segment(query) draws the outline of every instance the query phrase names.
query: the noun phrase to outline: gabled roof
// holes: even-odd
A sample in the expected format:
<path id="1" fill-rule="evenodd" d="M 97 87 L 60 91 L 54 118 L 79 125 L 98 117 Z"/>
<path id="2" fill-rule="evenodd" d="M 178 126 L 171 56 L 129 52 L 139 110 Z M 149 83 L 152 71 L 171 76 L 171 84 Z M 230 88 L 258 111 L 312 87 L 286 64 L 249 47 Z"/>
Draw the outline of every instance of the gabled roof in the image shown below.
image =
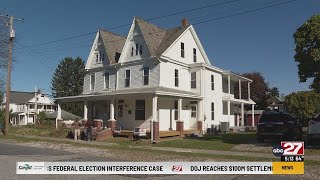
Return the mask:
<path id="1" fill-rule="evenodd" d="M 26 103 L 35 96 L 35 93 L 33 92 L 26 92 L 14 91 L 10 91 L 10 101 L 9 101 L 10 103 L 21 104 Z"/>
<path id="2" fill-rule="evenodd" d="M 99 32 L 105 48 L 110 64 L 118 63 L 116 61 L 116 52 L 121 53 L 122 50 L 124 46 L 126 39 L 127 38 L 108 31 L 106 30 L 100 30 Z"/>
<path id="3" fill-rule="evenodd" d="M 191 25 L 186 25 L 188 26 L 174 28 L 172 29 L 166 30 L 166 33 L 161 42 L 157 50 L 156 54 L 157 56 L 160 55 L 165 52 L 176 39 Z"/>
<path id="4" fill-rule="evenodd" d="M 166 34 L 166 30 L 161 28 L 142 19 L 138 17 L 135 17 L 135 24 L 139 26 L 143 37 L 149 50 L 151 56 L 157 55 L 156 54 L 156 52 L 162 40 Z"/>
<path id="5" fill-rule="evenodd" d="M 82 118 L 78 116 L 64 110 L 61 110 L 61 118 L 65 120 L 71 120 L 80 119 Z M 55 111 L 51 113 L 47 113 L 46 116 L 46 118 L 51 119 L 56 119 L 57 117 L 57 113 L 59 112 Z"/>

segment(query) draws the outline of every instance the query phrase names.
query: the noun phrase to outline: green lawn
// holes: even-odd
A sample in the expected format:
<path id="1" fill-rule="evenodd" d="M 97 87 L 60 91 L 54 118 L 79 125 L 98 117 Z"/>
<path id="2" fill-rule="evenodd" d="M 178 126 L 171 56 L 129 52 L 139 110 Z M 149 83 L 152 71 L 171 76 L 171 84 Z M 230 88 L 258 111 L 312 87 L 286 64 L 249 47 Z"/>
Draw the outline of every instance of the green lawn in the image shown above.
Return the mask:
<path id="1" fill-rule="evenodd" d="M 205 136 L 201 138 L 191 138 L 177 139 L 162 141 L 161 141 L 155 146 L 168 147 L 182 148 L 195 149 L 199 149 L 220 150 L 231 150 L 235 145 L 240 144 L 246 144 L 255 142 L 256 136 L 254 133 L 227 133 L 229 134 L 215 135 L 211 135 Z"/>

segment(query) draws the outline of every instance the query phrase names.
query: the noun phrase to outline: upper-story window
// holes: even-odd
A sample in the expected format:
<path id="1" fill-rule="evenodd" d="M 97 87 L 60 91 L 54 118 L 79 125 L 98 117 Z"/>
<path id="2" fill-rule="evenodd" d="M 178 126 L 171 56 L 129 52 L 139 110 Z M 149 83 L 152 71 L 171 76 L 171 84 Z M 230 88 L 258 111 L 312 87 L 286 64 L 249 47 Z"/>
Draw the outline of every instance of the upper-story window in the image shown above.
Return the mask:
<path id="1" fill-rule="evenodd" d="M 139 46 L 136 42 L 136 55 L 138 55 L 139 49 L 138 50 Z"/>
<path id="2" fill-rule="evenodd" d="M 91 74 L 90 77 L 90 90 L 94 90 L 95 82 L 95 74 Z"/>
<path id="3" fill-rule="evenodd" d="M 211 120 L 214 120 L 214 102 L 212 102 L 211 105 Z"/>
<path id="4" fill-rule="evenodd" d="M 130 87 L 130 74 L 131 76 L 130 70 L 126 70 L 125 73 L 125 87 Z"/>
<path id="5" fill-rule="evenodd" d="M 142 49 L 142 45 L 140 45 L 139 54 L 142 54 L 143 53 Z"/>
<path id="6" fill-rule="evenodd" d="M 96 53 L 96 63 L 98 63 L 99 59 L 99 55 L 100 54 Z"/>
<path id="7" fill-rule="evenodd" d="M 133 56 L 134 48 L 132 46 L 131 51 L 131 56 Z"/>
<path id="8" fill-rule="evenodd" d="M 192 72 L 194 73 L 191 73 L 191 88 L 194 89 L 196 88 L 196 72 Z"/>
<path id="9" fill-rule="evenodd" d="M 178 87 L 179 85 L 179 74 L 178 69 L 175 69 L 175 75 L 174 73 L 175 79 L 175 86 Z"/>
<path id="10" fill-rule="evenodd" d="M 211 75 L 211 89 L 214 90 L 214 75 Z"/>
<path id="11" fill-rule="evenodd" d="M 181 57 L 184 58 L 185 57 L 184 44 L 185 43 L 181 42 Z"/>
<path id="12" fill-rule="evenodd" d="M 104 89 L 109 89 L 110 85 L 110 82 L 109 84 L 110 80 L 110 74 L 109 73 L 105 73 L 104 76 Z"/>
<path id="13" fill-rule="evenodd" d="M 196 62 L 197 62 L 197 51 L 194 47 L 193 49 L 193 61 Z"/>
<path id="14" fill-rule="evenodd" d="M 149 67 L 144 67 L 143 76 L 144 80 L 143 78 L 143 84 L 145 85 L 149 85 Z"/>

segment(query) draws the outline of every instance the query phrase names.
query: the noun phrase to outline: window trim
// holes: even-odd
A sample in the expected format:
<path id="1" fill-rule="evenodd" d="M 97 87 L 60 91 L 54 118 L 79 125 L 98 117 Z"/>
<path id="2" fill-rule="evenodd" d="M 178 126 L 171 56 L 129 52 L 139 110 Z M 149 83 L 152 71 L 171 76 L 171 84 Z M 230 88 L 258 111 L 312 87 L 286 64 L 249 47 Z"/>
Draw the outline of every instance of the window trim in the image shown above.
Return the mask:
<path id="1" fill-rule="evenodd" d="M 124 75 L 125 77 L 124 81 L 125 79 L 124 86 L 126 88 L 130 87 L 131 83 L 131 70 L 129 69 L 127 69 L 124 71 L 125 75 Z M 130 85 L 126 86 L 126 80 L 129 79 L 129 84 Z M 129 78 L 126 77 L 126 72 L 129 71 Z"/>
<path id="2" fill-rule="evenodd" d="M 135 120 L 145 120 L 146 118 L 146 100 L 144 99 L 136 99 L 135 102 Z M 142 111 L 144 111 L 144 118 L 142 119 L 137 119 L 137 110 L 140 111 L 144 110 Z M 143 101 L 144 103 L 144 109 L 138 109 L 137 108 L 137 101 Z"/>
<path id="3" fill-rule="evenodd" d="M 90 91 L 94 91 L 95 89 L 95 84 L 96 80 L 95 73 L 91 73 L 89 76 L 90 84 L 90 88 L 89 89 Z M 94 78 L 94 83 L 92 87 L 92 84 L 92 75 Z"/>
<path id="4" fill-rule="evenodd" d="M 106 90 L 110 89 L 110 73 L 109 72 L 105 72 L 103 76 L 104 76 L 104 89 L 108 89 Z M 105 85 L 107 85 L 106 82 L 106 75 L 108 75 L 108 86 Z"/>
<path id="5" fill-rule="evenodd" d="M 195 62 L 196 64 L 197 60 L 197 49 L 195 48 L 193 48 L 193 62 Z"/>
<path id="6" fill-rule="evenodd" d="M 179 87 L 179 70 L 178 69 L 174 69 L 174 83 L 175 87 Z M 178 73 L 176 73 L 176 72 L 177 72 Z M 176 75 L 177 74 L 177 77 Z"/>
<path id="7" fill-rule="evenodd" d="M 189 85 L 191 85 L 191 89 L 196 89 L 197 87 L 197 74 L 196 73 L 198 72 L 193 72 L 190 74 L 191 80 L 191 84 Z M 192 79 L 192 74 L 195 74 L 195 79 Z M 192 85 L 193 80 L 195 83 L 195 87 L 192 86 L 193 84 Z"/>
<path id="8" fill-rule="evenodd" d="M 214 92 L 215 88 L 214 75 L 212 73 L 211 76 L 211 90 L 213 90 Z"/>
<path id="9" fill-rule="evenodd" d="M 144 67 L 143 68 L 143 79 L 142 82 L 143 80 L 142 84 L 145 86 L 148 86 L 150 83 L 150 67 L 148 66 Z M 145 82 L 145 76 L 146 78 L 145 72 L 145 68 L 148 68 L 148 76 L 147 74 L 148 79 L 148 83 L 146 85 Z"/>
<path id="10" fill-rule="evenodd" d="M 180 53 L 181 58 L 185 58 L 185 47 L 183 42 L 180 43 L 181 55 Z"/>
<path id="11" fill-rule="evenodd" d="M 215 112 L 215 106 L 214 102 L 211 102 L 211 120 L 214 121 L 215 117 L 214 118 Z"/>

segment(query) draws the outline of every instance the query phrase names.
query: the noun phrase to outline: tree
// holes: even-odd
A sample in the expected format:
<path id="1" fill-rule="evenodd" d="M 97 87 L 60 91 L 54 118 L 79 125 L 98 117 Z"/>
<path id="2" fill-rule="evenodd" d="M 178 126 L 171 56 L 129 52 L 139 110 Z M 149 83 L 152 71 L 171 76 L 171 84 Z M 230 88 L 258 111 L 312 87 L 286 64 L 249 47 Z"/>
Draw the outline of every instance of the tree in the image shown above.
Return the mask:
<path id="1" fill-rule="evenodd" d="M 83 82 L 84 76 L 84 72 L 83 70 L 85 65 L 83 60 L 79 57 L 75 59 L 74 59 L 70 57 L 66 57 L 61 61 L 56 69 L 52 79 L 52 87 L 51 85 L 52 93 L 53 97 L 58 97 L 73 96 L 78 95 L 82 93 Z M 83 107 L 82 103 L 65 103 L 67 104 L 62 104 L 62 109 L 66 109 L 65 110 L 77 115 L 81 116 L 83 111 Z"/>
<path id="2" fill-rule="evenodd" d="M 320 93 L 320 14 L 313 16 L 308 20 L 300 27 L 297 30 L 293 35 L 296 46 L 295 51 L 296 53 L 294 57 L 296 62 L 298 62 L 298 73 L 300 82 L 306 82 L 308 78 L 313 78 L 313 81 L 310 87 Z"/>
<path id="3" fill-rule="evenodd" d="M 268 93 L 267 95 L 268 89 L 268 84 L 262 74 L 258 72 L 254 72 L 250 73 L 245 73 L 241 75 L 249 79 L 253 80 L 253 81 L 250 85 L 250 98 L 254 101 L 256 102 L 256 107 L 259 109 L 265 109 L 268 105 L 268 101 L 267 103 L 268 97 Z M 246 83 L 241 85 L 241 95 L 243 99 L 248 99 L 248 86 Z M 239 98 L 239 86 L 236 82 L 234 91 L 235 93 L 235 97 L 238 98 Z"/>
<path id="4" fill-rule="evenodd" d="M 315 92 L 316 91 L 308 91 L 304 92 L 303 91 L 299 92 L 295 92 L 290 94 L 285 97 L 285 101 L 284 104 L 288 112 L 293 114 L 300 119 L 303 125 L 307 125 L 309 118 L 311 118 L 313 114 L 320 111 L 320 94 Z"/>
<path id="5" fill-rule="evenodd" d="M 279 91 L 277 87 L 271 87 L 273 88 L 269 88 L 268 91 L 269 95 L 273 97 L 279 97 Z"/>

